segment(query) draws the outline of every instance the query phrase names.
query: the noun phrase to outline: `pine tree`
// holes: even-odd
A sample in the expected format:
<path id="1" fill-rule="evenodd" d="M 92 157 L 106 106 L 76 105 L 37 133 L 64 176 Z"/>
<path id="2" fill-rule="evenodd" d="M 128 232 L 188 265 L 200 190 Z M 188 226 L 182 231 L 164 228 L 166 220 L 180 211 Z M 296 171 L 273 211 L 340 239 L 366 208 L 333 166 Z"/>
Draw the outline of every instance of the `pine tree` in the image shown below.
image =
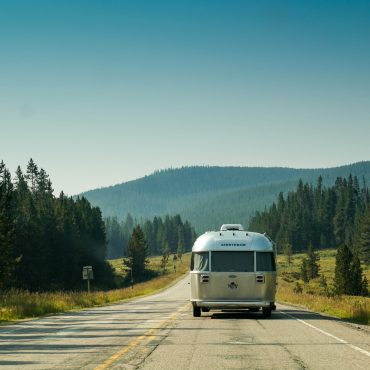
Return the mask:
<path id="1" fill-rule="evenodd" d="M 343 192 L 342 191 L 336 207 L 336 211 L 333 222 L 334 222 L 334 233 L 335 237 L 336 245 L 340 245 L 344 243 L 345 242 L 346 228 L 346 224 L 345 203 L 345 196 Z"/>
<path id="2" fill-rule="evenodd" d="M 343 244 L 338 248 L 336 258 L 335 271 L 334 286 L 337 294 L 350 294 L 351 290 L 351 270 L 352 254 L 350 250 L 347 245 Z"/>
<path id="3" fill-rule="evenodd" d="M 20 257 L 20 261 L 16 268 L 16 274 L 17 284 L 19 288 L 26 289 L 31 291 L 42 290 L 47 284 L 47 277 L 45 261 L 45 253 L 44 249 L 42 224 L 36 206 L 36 202 L 29 191 L 22 195 L 21 204 L 17 212 L 16 225 L 17 240 L 16 241 L 16 253 Z"/>
<path id="4" fill-rule="evenodd" d="M 307 259 L 304 257 L 302 260 L 300 272 L 301 278 L 306 284 L 309 280 L 308 265 Z"/>
<path id="5" fill-rule="evenodd" d="M 313 279 L 319 276 L 319 266 L 318 262 L 319 260 L 319 256 L 314 250 L 312 244 L 309 244 L 308 250 L 307 253 L 307 271 L 309 279 Z"/>
<path id="6" fill-rule="evenodd" d="M 9 172 L 6 168 L 3 160 L 0 164 L 0 290 L 11 286 L 13 277 L 13 273 L 16 262 L 14 249 L 16 233 L 15 235 L 14 216 L 14 198 L 13 185 L 11 181 L 11 176 Z"/>
<path id="7" fill-rule="evenodd" d="M 124 265 L 132 269 L 132 274 L 136 280 L 142 278 L 145 270 L 145 268 L 148 262 L 147 258 L 148 254 L 148 248 L 147 243 L 142 230 L 138 224 L 133 230 L 132 235 L 129 241 L 128 246 L 128 257 L 124 259 Z"/>
<path id="8" fill-rule="evenodd" d="M 365 263 L 370 264 L 370 207 L 367 207 L 361 218 L 359 222 L 358 232 L 356 233 L 355 244 L 356 249 L 359 253 L 361 258 Z"/>
<path id="9" fill-rule="evenodd" d="M 35 184 L 36 182 L 35 189 L 36 191 L 41 194 L 45 194 L 50 191 L 49 188 L 51 188 L 51 183 L 49 179 L 49 176 L 44 169 L 41 168 L 40 171 L 36 172 L 36 177 Z"/>
<path id="10" fill-rule="evenodd" d="M 34 193 L 36 190 L 37 179 L 38 173 L 38 167 L 31 157 L 28 163 L 27 168 L 26 175 L 25 177 L 29 183 L 29 186 L 32 193 Z"/>
<path id="11" fill-rule="evenodd" d="M 152 255 L 156 255 L 156 247 L 155 238 L 153 230 L 153 223 L 148 220 L 146 220 L 143 226 L 143 231 L 145 236 L 148 243 L 149 254 Z"/>
<path id="12" fill-rule="evenodd" d="M 333 187 L 325 190 L 323 198 L 323 207 L 322 214 L 319 226 L 322 235 L 321 242 L 321 247 L 327 248 L 328 247 L 335 247 L 336 245 L 334 233 L 334 229 L 333 220 L 335 215 L 335 211 L 337 199 L 337 195 Z"/>
<path id="13" fill-rule="evenodd" d="M 20 166 L 18 166 L 15 175 L 15 188 L 17 193 L 20 193 L 25 194 L 28 190 L 27 182 L 26 181 Z"/>
<path id="14" fill-rule="evenodd" d="M 345 238 L 344 240 L 347 245 L 352 245 L 353 241 L 353 229 L 355 218 L 356 208 L 356 204 L 355 191 L 353 187 L 353 179 L 351 173 L 348 178 L 347 187 L 345 190 L 345 217 L 346 221 L 345 230 Z"/>
<path id="15" fill-rule="evenodd" d="M 352 257 L 350 268 L 349 290 L 348 294 L 353 295 L 361 295 L 363 290 L 362 268 L 361 267 L 360 261 L 357 255 L 352 255 Z"/>
<path id="16" fill-rule="evenodd" d="M 56 221 L 56 240 L 53 248 L 52 261 L 51 263 L 54 269 L 54 273 L 51 279 L 51 284 L 56 289 L 60 286 L 60 282 L 63 281 L 63 289 L 73 289 L 76 285 L 77 271 L 76 264 L 78 263 L 79 267 L 90 264 L 84 263 L 80 266 L 79 259 L 79 253 L 77 250 L 77 243 L 78 227 L 73 212 L 74 204 L 62 191 L 56 201 L 55 199 L 54 209 Z"/>

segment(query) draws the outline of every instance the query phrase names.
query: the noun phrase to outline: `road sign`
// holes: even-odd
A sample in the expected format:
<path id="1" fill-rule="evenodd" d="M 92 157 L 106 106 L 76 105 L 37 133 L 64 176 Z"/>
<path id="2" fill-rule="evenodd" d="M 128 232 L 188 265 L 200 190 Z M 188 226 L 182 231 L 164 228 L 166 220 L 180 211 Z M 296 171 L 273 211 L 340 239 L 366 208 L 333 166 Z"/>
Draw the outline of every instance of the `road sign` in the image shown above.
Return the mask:
<path id="1" fill-rule="evenodd" d="M 92 266 L 84 266 L 83 269 L 83 280 L 91 280 L 95 277 L 93 277 L 93 273 Z"/>
<path id="2" fill-rule="evenodd" d="M 94 279 L 93 274 L 92 266 L 83 266 L 82 277 L 83 275 L 83 280 L 87 280 L 87 287 L 89 294 L 90 292 L 90 280 Z"/>

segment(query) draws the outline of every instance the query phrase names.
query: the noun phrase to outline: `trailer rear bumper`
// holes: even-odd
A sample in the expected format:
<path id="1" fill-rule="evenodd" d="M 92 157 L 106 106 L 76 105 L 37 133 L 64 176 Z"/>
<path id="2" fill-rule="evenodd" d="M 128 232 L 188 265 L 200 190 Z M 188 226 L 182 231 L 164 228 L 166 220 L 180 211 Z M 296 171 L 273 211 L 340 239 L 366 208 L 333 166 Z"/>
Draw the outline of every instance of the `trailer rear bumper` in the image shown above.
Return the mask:
<path id="1" fill-rule="evenodd" d="M 217 309 L 232 308 L 236 309 L 251 308 L 270 308 L 274 311 L 276 308 L 275 303 L 270 301 L 217 301 L 197 300 L 191 300 L 192 305 L 198 307 L 210 308 Z"/>

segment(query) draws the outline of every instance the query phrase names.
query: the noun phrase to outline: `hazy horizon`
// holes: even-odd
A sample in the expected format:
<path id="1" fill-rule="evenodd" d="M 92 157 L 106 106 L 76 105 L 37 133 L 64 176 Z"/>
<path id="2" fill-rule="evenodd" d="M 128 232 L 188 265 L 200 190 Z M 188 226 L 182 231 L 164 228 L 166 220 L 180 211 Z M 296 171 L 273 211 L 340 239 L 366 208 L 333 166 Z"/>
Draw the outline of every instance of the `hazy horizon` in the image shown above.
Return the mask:
<path id="1" fill-rule="evenodd" d="M 81 192 L 72 195 L 77 195 L 88 191 L 103 188 L 110 187 L 137 180 L 141 178 L 155 174 L 157 172 L 172 170 L 179 170 L 183 168 L 202 167 L 224 167 L 247 168 L 281 168 L 298 169 L 296 170 L 303 169 L 327 169 L 353 165 L 358 163 L 369 162 L 369 160 L 365 160 L 356 162 L 349 163 L 345 163 L 337 166 L 323 167 L 300 167 L 278 166 L 246 166 L 226 165 L 222 166 L 216 165 L 186 165 L 178 167 L 171 167 L 159 169 L 154 170 L 149 173 L 145 174 L 135 178 L 126 180 L 112 184 L 97 187 L 84 190 Z"/>
<path id="2" fill-rule="evenodd" d="M 326 2 L 266 1 L 150 1 L 73 1 L 16 0 L 0 4 L 0 43 L 5 51 L 0 60 L 0 125 L 2 136 L 0 155 L 13 175 L 18 164 L 24 169 L 30 157 L 50 174 L 56 194 L 63 190 L 69 195 L 133 180 L 162 169 L 192 165 L 311 168 L 335 167 L 370 159 L 369 138 L 370 132 L 370 3 L 366 1 L 330 1 Z"/>

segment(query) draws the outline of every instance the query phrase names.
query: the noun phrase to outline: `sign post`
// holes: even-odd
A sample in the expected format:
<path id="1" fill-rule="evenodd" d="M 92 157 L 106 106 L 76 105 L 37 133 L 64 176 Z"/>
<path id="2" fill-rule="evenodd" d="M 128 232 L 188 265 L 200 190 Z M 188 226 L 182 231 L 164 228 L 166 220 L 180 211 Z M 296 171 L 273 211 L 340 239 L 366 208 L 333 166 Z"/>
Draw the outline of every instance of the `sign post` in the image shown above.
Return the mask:
<path id="1" fill-rule="evenodd" d="M 83 266 L 83 272 L 82 270 L 83 280 L 87 280 L 87 283 L 88 293 L 90 293 L 90 279 L 91 281 L 94 277 L 93 276 L 93 271 L 92 266 Z"/>

